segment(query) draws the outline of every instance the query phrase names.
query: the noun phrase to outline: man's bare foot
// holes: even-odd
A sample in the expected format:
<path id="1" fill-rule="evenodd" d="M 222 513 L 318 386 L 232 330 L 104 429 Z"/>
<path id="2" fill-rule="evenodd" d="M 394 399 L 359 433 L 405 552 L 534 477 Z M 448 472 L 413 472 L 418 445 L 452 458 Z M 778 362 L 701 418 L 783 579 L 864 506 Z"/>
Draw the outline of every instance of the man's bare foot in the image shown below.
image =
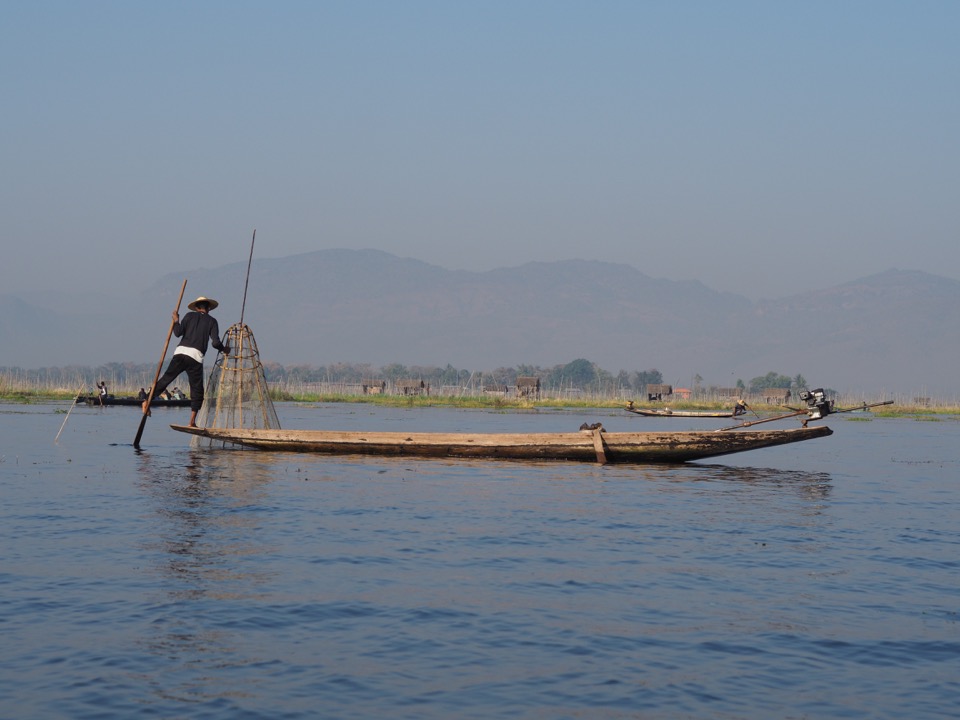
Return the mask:
<path id="1" fill-rule="evenodd" d="M 146 400 L 142 402 L 142 411 L 144 415 L 150 416 L 151 414 L 149 406 L 149 402 L 150 401 Z"/>

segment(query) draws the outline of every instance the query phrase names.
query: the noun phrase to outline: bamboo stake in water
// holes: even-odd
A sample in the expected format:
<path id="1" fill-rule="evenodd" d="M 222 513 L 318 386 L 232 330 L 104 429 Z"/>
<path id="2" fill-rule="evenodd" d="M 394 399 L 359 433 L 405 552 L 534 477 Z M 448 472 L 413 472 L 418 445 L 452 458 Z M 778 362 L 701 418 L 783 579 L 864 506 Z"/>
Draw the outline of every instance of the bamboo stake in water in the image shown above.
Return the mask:
<path id="1" fill-rule="evenodd" d="M 71 406 L 67 413 L 63 423 L 55 438 L 55 444 L 57 444 L 60 436 L 72 411 L 73 407 L 75 407 L 81 391 L 82 392 L 84 384 L 82 383 L 75 396 L 74 401 Z"/>

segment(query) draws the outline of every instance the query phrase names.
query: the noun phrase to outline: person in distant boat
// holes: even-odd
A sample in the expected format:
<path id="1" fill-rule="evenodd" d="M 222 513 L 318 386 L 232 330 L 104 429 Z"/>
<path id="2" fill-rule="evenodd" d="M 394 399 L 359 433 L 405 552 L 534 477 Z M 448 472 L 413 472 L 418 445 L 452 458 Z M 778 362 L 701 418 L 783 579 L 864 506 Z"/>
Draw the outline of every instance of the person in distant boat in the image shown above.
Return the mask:
<path id="1" fill-rule="evenodd" d="M 733 416 L 737 416 L 742 415 L 746 413 L 748 406 L 742 398 L 737 400 L 733 409 Z"/>
<path id="2" fill-rule="evenodd" d="M 157 396 L 183 372 L 187 373 L 190 385 L 191 412 L 189 426 L 196 427 L 196 416 L 202 405 L 204 397 L 203 376 L 203 358 L 209 344 L 227 356 L 232 348 L 223 345 L 220 339 L 218 322 L 208 313 L 219 305 L 218 301 L 201 296 L 188 305 L 189 311 L 181 321 L 178 311 L 172 312 L 173 324 L 173 333 L 178 337 L 182 338 L 163 376 L 158 380 L 154 389 L 154 395 Z M 150 413 L 148 402 L 144 400 L 141 406 L 145 415 Z"/>
<path id="3" fill-rule="evenodd" d="M 138 394 L 138 399 L 141 401 L 145 401 L 148 397 L 148 395 L 145 389 L 141 387 Z"/>
<path id="4" fill-rule="evenodd" d="M 100 405 L 101 404 L 102 406 L 108 395 L 106 383 L 104 381 L 97 382 L 97 384 Z"/>

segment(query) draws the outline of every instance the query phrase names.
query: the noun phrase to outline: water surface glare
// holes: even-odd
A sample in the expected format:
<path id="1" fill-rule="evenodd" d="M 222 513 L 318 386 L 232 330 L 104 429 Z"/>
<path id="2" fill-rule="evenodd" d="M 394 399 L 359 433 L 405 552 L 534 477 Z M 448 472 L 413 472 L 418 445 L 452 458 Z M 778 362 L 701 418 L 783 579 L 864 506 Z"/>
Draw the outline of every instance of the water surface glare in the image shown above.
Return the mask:
<path id="1" fill-rule="evenodd" d="M 146 425 L 141 452 L 131 446 L 140 419 L 136 408 L 74 408 L 56 445 L 66 406 L 0 404 L 0 639 L 0 715 L 4 718 L 575 718 L 956 718 L 960 701 L 960 558 L 958 422 L 833 415 L 831 437 L 682 466 L 598 466 L 590 464 L 420 460 L 196 450 L 167 424 L 186 421 L 188 410 L 156 410 Z M 720 421 L 644 418 L 614 411 L 493 412 L 283 403 L 277 409 L 284 428 L 486 431 L 569 430 L 600 420 L 609 430 L 718 428 Z"/>

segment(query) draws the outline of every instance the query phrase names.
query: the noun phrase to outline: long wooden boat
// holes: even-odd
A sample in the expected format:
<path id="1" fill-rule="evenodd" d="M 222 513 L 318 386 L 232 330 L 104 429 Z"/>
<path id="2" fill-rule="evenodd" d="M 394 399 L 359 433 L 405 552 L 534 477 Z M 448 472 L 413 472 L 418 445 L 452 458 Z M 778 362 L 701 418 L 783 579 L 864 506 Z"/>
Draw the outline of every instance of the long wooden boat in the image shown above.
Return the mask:
<path id="1" fill-rule="evenodd" d="M 731 418 L 735 416 L 732 411 L 688 411 L 664 409 L 647 409 L 632 407 L 628 407 L 624 408 L 629 412 L 643 416 L 656 417 L 699 418 Z"/>
<path id="2" fill-rule="evenodd" d="M 76 398 L 76 404 L 85 403 L 89 405 L 118 406 L 132 406 L 141 407 L 143 401 L 135 397 L 118 397 L 109 395 L 102 399 L 97 395 L 81 395 Z M 190 407 L 190 398 L 180 399 L 169 399 L 153 398 L 151 402 L 151 407 Z"/>
<path id="3" fill-rule="evenodd" d="M 262 450 L 391 456 L 416 456 L 446 458 L 491 458 L 529 460 L 559 460 L 610 463 L 679 463 L 797 442 L 832 435 L 832 430 L 826 426 L 760 430 L 649 432 L 605 432 L 602 427 L 574 432 L 546 433 L 428 433 L 206 428 L 171 425 L 174 430 L 225 443 Z"/>

